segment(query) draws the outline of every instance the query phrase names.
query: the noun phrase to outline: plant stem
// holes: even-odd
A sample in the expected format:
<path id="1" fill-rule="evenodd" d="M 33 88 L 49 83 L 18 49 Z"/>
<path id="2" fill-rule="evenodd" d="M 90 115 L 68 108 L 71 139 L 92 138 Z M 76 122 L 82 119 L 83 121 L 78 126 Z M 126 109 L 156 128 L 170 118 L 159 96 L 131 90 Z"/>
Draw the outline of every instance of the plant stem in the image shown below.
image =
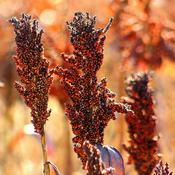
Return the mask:
<path id="1" fill-rule="evenodd" d="M 66 134 L 65 145 L 66 149 L 65 156 L 65 161 L 64 174 L 69 175 L 71 175 L 72 169 L 72 158 L 71 153 L 72 155 L 71 149 L 71 145 L 70 143 L 71 137 L 70 133 L 71 135 L 69 128 L 67 119 L 65 116 L 65 124 L 64 122 L 65 128 L 65 136 Z"/>
<path id="2" fill-rule="evenodd" d="M 44 165 L 43 163 L 44 167 L 43 171 L 44 175 L 50 175 L 50 171 L 49 164 L 47 158 L 47 153 L 46 142 L 46 138 L 44 129 L 43 127 L 43 132 L 41 136 L 42 151 L 43 155 L 43 161 Z"/>
<path id="3" fill-rule="evenodd" d="M 119 131 L 120 131 L 119 134 L 119 145 L 118 149 L 121 154 L 123 152 L 123 148 L 122 145 L 124 141 L 125 136 L 125 132 L 126 128 L 125 119 L 123 115 L 124 114 L 119 114 L 120 118 Z M 120 70 L 120 75 L 118 79 L 118 96 L 119 100 L 124 94 L 124 91 L 125 87 L 124 82 L 126 74 L 126 71 L 121 68 L 119 68 Z M 123 61 L 122 59 L 121 64 Z"/>

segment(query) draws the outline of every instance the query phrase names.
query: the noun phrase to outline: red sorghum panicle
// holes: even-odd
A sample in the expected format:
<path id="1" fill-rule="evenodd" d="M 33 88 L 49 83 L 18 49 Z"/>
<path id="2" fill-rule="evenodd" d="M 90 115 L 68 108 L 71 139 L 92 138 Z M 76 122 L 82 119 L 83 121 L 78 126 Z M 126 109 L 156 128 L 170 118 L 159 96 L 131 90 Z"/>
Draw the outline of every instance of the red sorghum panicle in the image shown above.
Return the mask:
<path id="1" fill-rule="evenodd" d="M 87 156 L 87 160 L 86 163 L 85 168 L 88 172 L 87 175 L 112 175 L 113 169 L 111 168 L 106 168 L 105 170 L 105 166 L 104 163 L 103 163 L 100 155 L 100 151 L 95 146 L 91 144 L 87 141 L 86 140 L 83 144 L 83 148 L 86 156 Z"/>
<path id="2" fill-rule="evenodd" d="M 161 160 L 157 165 L 154 171 L 154 175 L 173 175 L 173 172 L 170 171 L 168 163 L 165 163 L 165 166 Z"/>
<path id="3" fill-rule="evenodd" d="M 153 0 L 149 0 L 139 1 L 133 6 L 129 1 L 125 0 L 120 2 L 120 8 L 117 10 L 116 17 L 117 21 L 114 26 L 115 28 L 117 39 L 117 44 L 123 57 L 126 62 L 131 61 L 134 66 L 138 66 L 143 65 L 150 68 L 159 68 L 162 64 L 163 60 L 167 58 L 173 61 L 175 60 L 174 43 L 172 42 L 174 39 L 174 29 L 169 26 L 167 22 L 160 19 L 155 16 L 151 8 Z M 119 4 L 117 1 L 116 4 Z M 137 8 L 137 10 L 134 9 Z"/>
<path id="4" fill-rule="evenodd" d="M 31 108 L 32 122 L 34 126 L 37 133 L 42 134 L 44 125 L 46 121 L 50 114 L 50 110 L 48 110 L 48 94 L 49 88 L 52 82 L 51 72 L 49 69 L 49 64 L 43 55 L 43 47 L 41 42 L 41 38 L 43 31 L 39 29 L 37 20 L 31 20 L 31 16 L 23 14 L 20 19 L 13 17 L 9 22 L 14 26 L 14 30 L 16 35 L 15 41 L 17 46 L 17 54 L 14 58 L 16 64 L 17 70 L 21 83 L 16 82 L 15 85 L 19 93 L 24 99 L 27 106 Z"/>
<path id="5" fill-rule="evenodd" d="M 139 74 L 134 74 L 129 77 L 127 81 L 127 84 L 126 91 L 129 98 L 125 98 L 124 102 L 130 105 L 135 114 L 135 118 L 128 117 L 127 116 L 126 121 L 128 125 L 128 129 L 130 137 L 130 143 L 129 147 L 125 146 L 125 148 L 130 155 L 129 163 L 133 162 L 137 171 L 139 175 L 149 175 L 153 172 L 152 171 L 158 162 L 159 159 L 158 154 L 158 145 L 156 131 L 156 119 L 154 109 L 154 104 L 153 100 L 152 91 L 148 86 L 149 80 L 149 75 L 145 73 L 137 73 Z"/>
<path id="6" fill-rule="evenodd" d="M 66 107 L 66 112 L 69 119 L 71 123 L 73 132 L 76 136 L 73 138 L 74 148 L 75 151 L 81 159 L 85 167 L 86 157 L 82 148 L 83 143 L 86 139 L 92 144 L 103 143 L 104 129 L 107 125 L 110 119 L 115 119 L 116 117 L 114 113 L 117 112 L 124 113 L 129 112 L 133 113 L 129 110 L 128 106 L 121 103 L 115 103 L 113 98 L 116 96 L 106 87 L 106 78 L 102 79 L 98 84 L 96 74 L 100 67 L 102 63 L 103 59 L 103 49 L 105 38 L 106 38 L 105 34 L 111 25 L 112 19 L 109 23 L 105 28 L 101 29 L 95 29 L 96 18 L 91 16 L 87 13 L 84 14 L 80 12 L 74 14 L 75 15 L 72 21 L 67 23 L 71 36 L 71 42 L 74 48 L 73 55 L 69 55 L 62 54 L 64 61 L 70 64 L 69 68 L 65 69 L 58 66 L 55 73 L 61 78 L 61 81 L 67 93 L 72 100 L 72 104 L 68 104 Z"/>

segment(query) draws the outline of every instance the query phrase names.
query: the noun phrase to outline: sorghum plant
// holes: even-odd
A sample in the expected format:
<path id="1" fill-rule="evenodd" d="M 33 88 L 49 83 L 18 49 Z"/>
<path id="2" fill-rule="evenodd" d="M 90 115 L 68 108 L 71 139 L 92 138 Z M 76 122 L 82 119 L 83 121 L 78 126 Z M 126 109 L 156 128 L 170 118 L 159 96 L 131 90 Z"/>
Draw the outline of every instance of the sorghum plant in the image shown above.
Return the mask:
<path id="1" fill-rule="evenodd" d="M 17 51 L 16 49 L 17 54 L 14 58 L 16 64 L 17 70 L 21 83 L 15 82 L 15 86 L 19 93 L 24 99 L 26 104 L 31 110 L 32 122 L 35 128 L 35 132 L 41 135 L 41 139 L 43 152 L 44 164 L 44 174 L 49 175 L 50 173 L 49 166 L 47 160 L 46 145 L 44 127 L 46 121 L 50 115 L 51 110 L 48 110 L 48 94 L 50 86 L 52 82 L 52 73 L 50 69 L 49 70 L 49 65 L 48 61 L 44 58 L 43 53 L 43 47 L 41 42 L 41 38 L 43 31 L 39 29 L 37 20 L 31 20 L 31 16 L 23 14 L 20 19 L 13 17 L 9 22 L 14 26 L 14 30 L 16 35 L 15 42 L 16 40 Z"/>
<path id="2" fill-rule="evenodd" d="M 173 172 L 170 171 L 168 163 L 165 163 L 165 166 L 161 160 L 157 165 L 154 171 L 154 175 L 173 175 Z"/>
<path id="3" fill-rule="evenodd" d="M 161 66 L 164 58 L 167 58 L 174 61 L 175 60 L 174 43 L 173 44 L 174 38 L 174 29 L 165 21 L 162 23 L 160 19 L 156 18 L 153 14 L 151 7 L 152 0 L 144 0 L 142 1 L 136 0 L 137 4 L 137 10 L 135 10 L 136 7 L 131 5 L 131 2 L 127 1 L 121 1 L 120 4 L 121 8 L 116 11 L 116 21 L 117 19 L 116 25 L 114 25 L 116 33 L 118 45 L 120 50 L 122 54 L 122 58 L 127 62 L 128 60 L 132 62 L 134 66 L 142 66 L 150 68 L 157 68 Z M 170 38 L 170 33 L 173 33 Z M 119 4 L 118 0 L 116 3 Z"/>
<path id="4" fill-rule="evenodd" d="M 72 102 L 71 104 L 67 104 L 66 109 L 66 113 L 71 124 L 72 130 L 75 135 L 73 139 L 74 149 L 78 156 L 81 160 L 84 168 L 87 161 L 87 157 L 83 149 L 83 143 L 87 140 L 91 145 L 103 144 L 104 134 L 104 130 L 111 118 L 112 119 L 116 119 L 115 112 L 124 113 L 132 113 L 128 106 L 121 103 L 115 103 L 114 98 L 115 94 L 110 91 L 106 86 L 107 83 L 105 78 L 98 83 L 96 74 L 98 70 L 99 70 L 103 60 L 103 50 L 104 42 L 106 38 L 105 34 L 111 25 L 112 19 L 106 27 L 102 29 L 95 29 L 96 17 L 92 17 L 87 13 L 84 14 L 80 12 L 76 12 L 74 17 L 72 21 L 67 23 L 68 27 L 70 31 L 71 38 L 71 42 L 74 48 L 73 55 L 68 55 L 62 54 L 63 60 L 71 65 L 67 68 L 57 67 L 55 73 L 59 76 L 64 87 Z"/>
<path id="5" fill-rule="evenodd" d="M 129 140 L 130 145 L 128 146 L 125 145 L 124 147 L 129 154 L 129 163 L 134 163 L 136 171 L 137 171 L 139 175 L 151 175 L 151 174 L 159 159 L 158 152 L 158 145 L 156 131 L 156 118 L 154 110 L 154 103 L 153 98 L 152 91 L 148 85 L 149 81 L 149 75 L 145 73 L 140 73 L 136 74 L 132 74 L 127 80 L 126 85 L 127 83 L 126 92 L 128 96 L 129 97 L 124 99 L 124 102 L 131 106 L 131 108 L 134 112 L 135 113 L 135 117 L 134 118 L 128 117 L 127 116 L 126 121 L 128 125 L 128 130 L 130 138 L 130 142 Z"/>

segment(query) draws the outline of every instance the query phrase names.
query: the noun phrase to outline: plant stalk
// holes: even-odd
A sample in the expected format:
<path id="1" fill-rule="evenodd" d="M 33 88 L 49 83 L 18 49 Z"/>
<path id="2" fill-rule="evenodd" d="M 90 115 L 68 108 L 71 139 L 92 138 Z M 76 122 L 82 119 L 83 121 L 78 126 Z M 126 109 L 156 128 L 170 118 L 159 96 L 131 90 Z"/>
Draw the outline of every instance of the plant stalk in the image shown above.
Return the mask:
<path id="1" fill-rule="evenodd" d="M 41 143 L 42 147 L 43 159 L 43 166 L 44 170 L 43 168 L 43 174 L 46 175 L 50 175 L 50 169 L 47 156 L 47 151 L 46 142 L 46 138 L 44 128 L 43 129 L 43 133 L 41 135 Z"/>

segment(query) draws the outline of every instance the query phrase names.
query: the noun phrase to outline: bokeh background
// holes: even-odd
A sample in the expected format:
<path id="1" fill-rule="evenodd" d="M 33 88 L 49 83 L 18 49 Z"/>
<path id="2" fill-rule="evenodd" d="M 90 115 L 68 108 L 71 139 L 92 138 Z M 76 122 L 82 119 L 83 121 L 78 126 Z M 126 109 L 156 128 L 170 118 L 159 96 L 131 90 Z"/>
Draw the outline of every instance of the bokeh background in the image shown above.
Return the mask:
<path id="1" fill-rule="evenodd" d="M 175 58 L 174 54 L 175 30 L 175 0 L 130 0 L 126 1 L 118 0 L 49 0 L 0 0 L 0 175 L 9 175 L 13 174 L 18 175 L 38 175 L 42 174 L 42 155 L 39 137 L 33 131 L 33 127 L 30 123 L 30 111 L 25 105 L 23 101 L 13 86 L 14 81 L 19 80 L 16 74 L 15 67 L 12 57 L 15 53 L 15 48 L 13 28 L 7 21 L 13 16 L 19 17 L 23 13 L 28 13 L 39 20 L 40 26 L 44 29 L 43 40 L 45 55 L 50 62 L 51 66 L 64 64 L 60 56 L 61 52 L 71 53 L 72 49 L 69 40 L 69 33 L 66 27 L 66 21 L 70 21 L 76 11 L 88 12 L 92 15 L 97 16 L 97 27 L 104 27 L 107 23 L 110 17 L 114 17 L 113 25 L 107 34 L 107 38 L 105 46 L 105 53 L 103 65 L 98 74 L 98 78 L 107 77 L 108 81 L 108 87 L 117 94 L 116 100 L 119 101 L 121 97 L 125 95 L 124 88 L 125 88 L 124 81 L 126 76 L 133 72 L 151 70 L 154 75 L 151 83 L 154 90 L 155 104 L 155 108 L 157 116 L 157 131 L 160 136 L 159 147 L 163 160 L 169 163 L 171 169 L 175 172 L 175 95 Z M 58 81 L 55 78 L 49 99 L 49 106 L 52 110 L 51 115 L 46 125 L 46 131 L 49 160 L 55 164 L 63 175 L 78 175 L 85 174 L 81 167 L 81 163 L 73 151 L 72 142 L 71 143 L 72 133 L 71 128 L 64 114 L 64 103 L 69 101 Z M 120 151 L 123 156 L 125 164 L 126 174 L 135 175 L 136 173 L 132 165 L 127 165 L 127 154 L 123 149 L 121 145 L 128 142 L 127 126 L 123 116 L 118 116 L 118 120 L 110 122 L 105 132 L 105 144 L 114 146 Z M 159 39 L 163 38 L 167 44 L 168 49 L 164 49 L 170 54 L 163 54 L 159 57 L 160 48 L 153 53 L 151 49 L 156 45 L 148 43 L 152 34 Z M 159 28 L 150 33 L 148 29 L 150 23 L 157 24 Z M 143 44 L 134 47 L 137 40 L 143 40 Z M 140 54 L 130 54 L 136 48 Z M 148 47 L 148 50 L 143 51 L 144 46 Z M 145 7 L 149 2 L 149 8 Z"/>

